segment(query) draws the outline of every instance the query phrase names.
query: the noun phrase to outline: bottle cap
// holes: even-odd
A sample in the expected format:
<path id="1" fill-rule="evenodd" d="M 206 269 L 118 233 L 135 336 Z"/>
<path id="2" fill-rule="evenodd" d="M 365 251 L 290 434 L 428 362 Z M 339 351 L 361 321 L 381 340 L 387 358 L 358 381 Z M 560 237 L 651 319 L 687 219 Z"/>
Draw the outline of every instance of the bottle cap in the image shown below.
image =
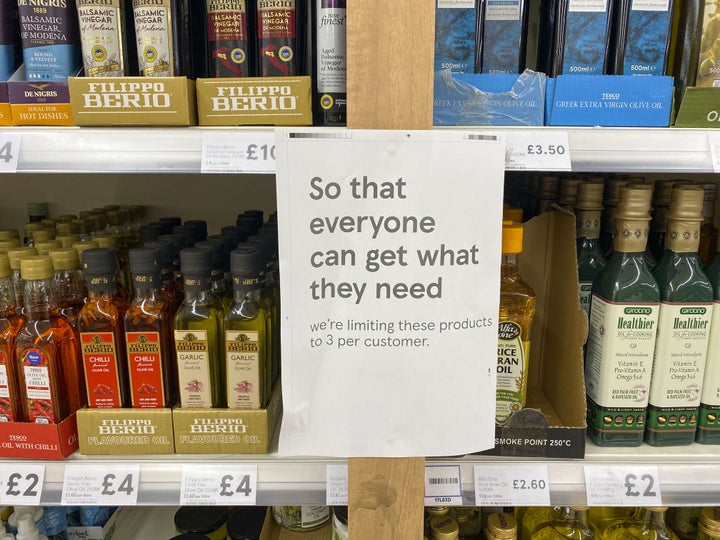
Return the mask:
<path id="1" fill-rule="evenodd" d="M 489 537 L 500 539 L 512 539 L 517 538 L 517 523 L 514 517 L 511 514 L 499 512 L 501 513 L 492 513 L 487 517 L 486 529 Z"/>
<path id="2" fill-rule="evenodd" d="M 5 254 L 0 254 L 0 278 L 4 278 L 9 276 L 13 273 L 10 265 L 9 257 Z"/>
<path id="3" fill-rule="evenodd" d="M 503 225 L 502 230 L 502 253 L 507 254 L 514 254 L 522 252 L 523 236 L 523 226 L 514 224 L 512 225 Z"/>
<path id="4" fill-rule="evenodd" d="M 687 185 L 680 188 L 673 189 L 671 201 L 668 213 L 666 215 L 666 219 L 671 220 L 675 220 L 699 222 L 703 222 L 703 214 L 704 192 L 702 189 L 695 186 Z"/>
<path id="5" fill-rule="evenodd" d="M 430 516 L 443 516 L 449 514 L 449 507 L 441 506 L 435 507 L 426 507 L 425 512 Z"/>
<path id="6" fill-rule="evenodd" d="M 640 188 L 639 186 L 621 187 L 617 205 L 617 209 L 615 213 L 615 220 L 623 219 L 628 220 L 650 220 L 650 211 L 651 207 L 652 191 Z"/>
<path id="7" fill-rule="evenodd" d="M 664 512 L 668 510 L 668 506 L 646 506 L 645 509 L 652 512 Z"/>
<path id="8" fill-rule="evenodd" d="M 118 210 L 110 210 L 106 212 L 107 221 L 109 225 L 116 226 L 121 226 L 125 221 L 125 216 L 122 210 L 116 209 Z"/>
<path id="9" fill-rule="evenodd" d="M 56 231 L 56 235 L 68 235 L 79 234 L 80 232 L 79 228 L 79 224 L 75 222 L 60 222 L 55 227 Z"/>
<path id="10" fill-rule="evenodd" d="M 79 219 L 73 220 L 73 224 L 77 227 L 78 234 L 83 235 L 89 234 L 92 230 L 92 220 L 85 218 L 81 218 Z"/>
<path id="11" fill-rule="evenodd" d="M 126 208 L 131 214 L 131 215 L 134 220 L 139 220 L 145 217 L 146 213 L 146 210 L 145 206 L 139 205 L 131 205 Z"/>
<path id="12" fill-rule="evenodd" d="M 211 271 L 211 264 L 210 251 L 206 249 L 195 247 L 191 248 L 186 248 L 180 251 L 181 269 L 184 276 L 200 276 L 209 275 Z"/>
<path id="13" fill-rule="evenodd" d="M 20 247 L 19 239 L 14 238 L 12 239 L 4 239 L 0 240 L 0 251 L 5 252 L 11 249 L 15 248 Z"/>
<path id="14" fill-rule="evenodd" d="M 98 247 L 108 248 L 110 249 L 117 250 L 118 244 L 117 237 L 113 235 L 109 234 L 104 234 L 100 235 L 93 236 L 94 240 L 93 241 L 98 244 Z"/>
<path id="15" fill-rule="evenodd" d="M 159 235 L 158 240 L 162 241 L 166 241 L 170 242 L 173 248 L 174 257 L 177 257 L 177 254 L 179 254 L 179 251 L 185 247 L 185 239 L 184 235 L 176 234 L 169 234 L 165 235 Z"/>
<path id="16" fill-rule="evenodd" d="M 31 218 L 35 217 L 39 218 L 43 218 L 49 215 L 49 206 L 47 202 L 32 202 L 27 204 L 27 210 L 28 214 Z"/>
<path id="17" fill-rule="evenodd" d="M 39 222 L 31 222 L 24 225 L 24 233 L 26 238 L 32 238 L 32 232 L 39 230 L 47 228 L 45 225 Z"/>
<path id="18" fill-rule="evenodd" d="M 19 235 L 17 230 L 15 229 L 0 229 L 0 240 L 6 240 L 19 239 Z"/>
<path id="19" fill-rule="evenodd" d="M 195 229 L 191 226 L 182 225 L 173 227 L 173 234 L 181 235 L 183 237 L 184 241 L 183 247 L 190 247 L 194 244 L 195 238 Z"/>
<path id="20" fill-rule="evenodd" d="M 72 246 L 78 253 L 79 259 L 83 260 L 83 252 L 90 249 L 95 249 L 101 247 L 97 242 L 93 241 L 87 241 L 85 242 L 78 242 L 73 244 Z"/>
<path id="21" fill-rule="evenodd" d="M 590 507 L 588 506 L 570 506 L 569 508 L 574 511 L 588 511 Z"/>
<path id="22" fill-rule="evenodd" d="M 18 518 L 16 540 L 40 540 L 41 538 L 37 527 L 34 521 L 33 515 L 28 513 L 29 514 L 24 514 Z"/>
<path id="23" fill-rule="evenodd" d="M 244 276 L 249 275 L 256 276 L 265 265 L 261 252 L 257 248 L 244 246 L 240 246 L 230 253 L 230 260 L 231 274 Z"/>
<path id="24" fill-rule="evenodd" d="M 179 508 L 174 515 L 174 521 L 175 527 L 178 533 L 214 533 L 227 521 L 227 508 L 216 506 L 207 507 L 199 506 L 185 506 Z"/>
<path id="25" fill-rule="evenodd" d="M 78 216 L 73 214 L 64 214 L 57 216 L 56 220 L 58 223 L 70 223 L 78 219 Z"/>
<path id="26" fill-rule="evenodd" d="M 459 532 L 459 528 L 455 519 L 449 516 L 435 516 L 430 519 L 429 526 L 432 538 L 439 540 L 452 540 L 457 539 Z"/>
<path id="27" fill-rule="evenodd" d="M 702 183 L 701 186 L 704 191 L 704 199 L 707 201 L 716 201 L 718 196 L 718 185 L 714 183 Z"/>
<path id="28" fill-rule="evenodd" d="M 560 193 L 558 200 L 558 204 L 565 206 L 575 206 L 578 192 L 579 185 L 584 183 L 584 180 L 579 178 L 563 178 L 561 182 Z"/>
<path id="29" fill-rule="evenodd" d="M 148 224 L 140 227 L 138 231 L 138 239 L 141 244 L 145 244 L 149 242 L 156 241 L 161 234 L 163 234 L 163 228 L 159 225 Z"/>
<path id="30" fill-rule="evenodd" d="M 267 507 L 248 506 L 246 507 L 238 507 L 233 510 L 227 520 L 227 534 L 229 540 L 252 540 L 260 538 L 263 524 L 267 511 Z"/>
<path id="31" fill-rule="evenodd" d="M 652 203 L 656 211 L 658 207 L 665 206 L 665 207 L 669 206 L 671 200 L 671 196 L 674 184 L 678 181 L 675 180 L 658 180 L 655 184 L 654 194 Z"/>
<path id="32" fill-rule="evenodd" d="M 9 258 L 11 267 L 14 270 L 20 270 L 20 260 L 23 258 L 36 255 L 38 254 L 36 248 L 32 247 L 17 247 L 19 248 L 10 249 L 7 254 Z"/>
<path id="33" fill-rule="evenodd" d="M 627 179 L 623 178 L 610 178 L 605 183 L 603 202 L 604 206 L 617 206 L 621 188 L 628 185 Z"/>
<path id="34" fill-rule="evenodd" d="M 121 207 L 118 205 L 112 205 L 108 204 L 101 209 L 107 212 L 108 211 L 115 211 L 120 209 Z"/>
<path id="35" fill-rule="evenodd" d="M 243 226 L 226 226 L 221 228 L 221 236 L 230 237 L 233 241 L 235 246 L 242 242 L 246 240 L 249 235 L 250 231 L 249 229 Z"/>
<path id="36" fill-rule="evenodd" d="M 204 241 L 207 237 L 207 222 L 204 220 L 185 220 L 184 225 L 192 228 L 195 232 L 195 242 Z"/>
<path id="37" fill-rule="evenodd" d="M 83 251 L 82 255 L 83 263 L 83 269 L 86 275 L 91 276 L 115 275 L 117 271 L 117 257 L 114 251 L 108 248 L 92 248 Z"/>
<path id="38" fill-rule="evenodd" d="M 49 251 L 48 254 L 52 260 L 53 266 L 55 270 L 71 270 L 80 268 L 80 262 L 78 254 L 76 250 L 72 248 L 61 248 L 59 249 L 54 249 Z"/>
<path id="39" fill-rule="evenodd" d="M 580 210 L 599 211 L 603 211 L 603 204 L 604 184 L 599 182 L 585 182 L 579 185 L 575 205 L 575 209 Z"/>
<path id="40" fill-rule="evenodd" d="M 182 223 L 182 219 L 179 217 L 175 216 L 172 216 L 168 217 L 162 217 L 157 221 L 162 222 L 169 223 L 171 227 L 180 226 Z"/>
<path id="41" fill-rule="evenodd" d="M 35 242 L 35 247 L 40 255 L 47 255 L 50 250 L 55 249 L 62 248 L 62 242 L 55 240 L 48 240 L 50 241 Z"/>
<path id="42" fill-rule="evenodd" d="M 130 269 L 132 274 L 156 274 L 160 272 L 159 258 L 160 254 L 158 250 L 150 248 L 136 248 L 129 250 Z"/>
<path id="43" fill-rule="evenodd" d="M 55 237 L 55 240 L 60 242 L 63 248 L 71 248 L 75 243 L 80 242 L 80 236 L 77 234 L 72 234 L 70 235 L 59 235 Z"/>
<path id="44" fill-rule="evenodd" d="M 247 234 L 249 236 L 255 235 L 259 229 L 259 227 L 256 219 L 251 216 L 241 214 L 237 216 L 236 222 L 236 226 L 245 228 L 248 231 Z"/>
<path id="45" fill-rule="evenodd" d="M 706 507 L 701 510 L 698 524 L 700 529 L 710 537 L 716 537 L 720 536 L 720 508 L 716 507 Z"/>
<path id="46" fill-rule="evenodd" d="M 172 267 L 174 255 L 174 249 L 171 243 L 166 240 L 157 240 L 159 241 L 144 242 L 143 247 L 154 249 L 159 251 L 160 255 L 159 262 L 162 269 L 168 269 L 172 271 Z"/>
<path id="47" fill-rule="evenodd" d="M 503 209 L 503 221 L 508 221 L 518 223 L 522 223 L 523 219 L 523 212 L 522 208 L 515 207 L 511 207 L 511 206 Z M 260 230 L 265 232 L 265 226 Z"/>
<path id="48" fill-rule="evenodd" d="M 162 221 L 156 221 L 148 224 L 148 226 L 155 228 L 160 231 L 160 235 L 167 234 L 172 234 L 172 230 L 174 225 L 168 222 Z"/>
<path id="49" fill-rule="evenodd" d="M 54 269 L 52 259 L 46 255 L 36 255 L 27 257 L 21 259 L 20 264 L 21 276 L 23 280 L 39 280 L 52 278 L 54 274 Z"/>
<path id="50" fill-rule="evenodd" d="M 557 199 L 560 182 L 559 176 L 545 175 L 540 178 L 536 188 L 535 197 L 538 199 L 551 199 L 553 200 Z"/>
<path id="51" fill-rule="evenodd" d="M 206 240 L 195 243 L 195 247 L 209 251 L 210 255 L 210 263 L 213 269 L 225 268 L 228 264 L 229 255 L 226 251 L 225 244 L 222 243 L 216 240 Z"/>
<path id="52" fill-rule="evenodd" d="M 31 234 L 34 243 L 42 242 L 46 242 L 54 239 L 54 235 L 52 229 L 46 228 L 43 228 L 32 231 Z"/>

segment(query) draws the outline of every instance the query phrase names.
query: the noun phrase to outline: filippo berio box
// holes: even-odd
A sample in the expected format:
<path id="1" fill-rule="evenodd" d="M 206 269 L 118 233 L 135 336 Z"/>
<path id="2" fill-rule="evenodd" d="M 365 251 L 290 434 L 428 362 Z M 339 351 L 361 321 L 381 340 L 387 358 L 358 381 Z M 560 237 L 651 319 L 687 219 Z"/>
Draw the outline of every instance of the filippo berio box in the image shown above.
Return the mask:
<path id="1" fill-rule="evenodd" d="M 193 408 L 177 408 L 173 410 L 173 421 L 175 440 L 175 448 L 177 453 L 203 454 L 232 453 L 236 454 L 267 453 L 282 411 L 281 388 L 278 384 L 274 390 L 267 408 L 254 410 Z"/>
<path id="2" fill-rule="evenodd" d="M 172 410 L 168 408 L 149 409 L 98 409 L 84 408 L 77 412 L 78 433 L 80 453 L 90 455 L 125 455 L 170 454 L 174 453 L 172 416 Z"/>
<path id="3" fill-rule="evenodd" d="M 70 100 L 73 118 L 77 126 L 187 126 L 196 124 L 195 91 L 195 82 L 184 77 L 74 77 L 69 79 Z"/>
<path id="4" fill-rule="evenodd" d="M 199 125 L 210 126 L 263 125 L 288 126 L 306 126 L 312 124 L 312 114 L 311 81 L 310 77 L 300 76 L 299 77 L 255 78 L 231 78 L 197 79 L 197 102 Z"/>

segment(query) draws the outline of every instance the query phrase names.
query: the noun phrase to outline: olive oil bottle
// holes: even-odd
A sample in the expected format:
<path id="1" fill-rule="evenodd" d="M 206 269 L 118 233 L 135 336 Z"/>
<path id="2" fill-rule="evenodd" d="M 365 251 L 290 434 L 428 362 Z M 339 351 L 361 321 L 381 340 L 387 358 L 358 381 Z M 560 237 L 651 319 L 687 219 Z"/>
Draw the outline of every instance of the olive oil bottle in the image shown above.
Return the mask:
<path id="1" fill-rule="evenodd" d="M 698 531 L 697 540 L 715 540 L 720 538 L 720 508 L 709 507 L 701 509 L 698 524 Z"/>
<path id="2" fill-rule="evenodd" d="M 559 515 L 550 521 L 540 525 L 535 529 L 530 537 L 531 540 L 594 540 L 595 536 L 594 532 L 588 521 L 588 507 L 561 507 Z"/>
<path id="3" fill-rule="evenodd" d="M 523 230 L 522 225 L 502 224 L 502 252 L 498 338 L 497 378 L 496 397 L 496 423 L 502 424 L 509 419 L 512 414 L 525 407 L 527 394 L 528 370 L 530 355 L 530 332 L 535 313 L 536 297 L 531 287 L 521 279 L 518 263 L 522 252 Z"/>
<path id="4" fill-rule="evenodd" d="M 19 382 L 19 366 L 16 360 L 15 347 L 16 336 L 25 322 L 25 318 L 17 313 L 15 306 L 15 296 L 11 277 L 12 273 L 7 255 L 2 254 L 0 258 L 0 422 L 14 422 L 23 421 L 20 389 Z"/>
<path id="5" fill-rule="evenodd" d="M 620 540 L 630 538 L 641 538 L 645 540 L 678 540 L 676 535 L 672 531 L 665 523 L 665 514 L 668 507 L 643 507 L 637 509 L 631 518 L 615 522 L 607 527 L 603 536 L 603 540 Z"/>
<path id="6" fill-rule="evenodd" d="M 698 253 L 702 220 L 703 190 L 695 185 L 673 190 L 671 205 L 667 217 L 666 250 L 653 272 L 660 289 L 661 299 L 650 389 L 645 441 L 654 446 L 682 445 L 692 443 L 696 427 L 712 316 L 713 287 L 704 272 Z"/>
<path id="7" fill-rule="evenodd" d="M 615 214 L 617 209 L 619 194 L 621 188 L 628 185 L 628 180 L 620 178 L 612 178 L 605 181 L 605 186 L 603 202 L 604 210 L 602 216 L 600 241 L 602 249 L 607 259 L 613 249 L 613 242 L 615 234 Z"/>
<path id="8" fill-rule="evenodd" d="M 180 253 L 182 274 L 183 272 L 185 298 L 175 317 L 175 342 L 181 407 L 186 408 L 218 408 L 226 406 L 223 384 L 224 378 L 224 364 L 221 360 L 222 347 L 222 305 L 212 292 L 210 251 L 200 248 L 185 248 Z"/>
<path id="9" fill-rule="evenodd" d="M 649 227 L 651 191 L 625 186 L 621 189 L 615 219 L 616 231 L 613 251 L 606 265 L 593 281 L 589 323 L 589 333 L 585 363 L 588 410 L 588 430 L 590 438 L 599 446 L 638 446 L 642 442 L 659 311 L 660 291 L 657 282 L 646 263 L 645 252 Z"/>
<path id="10" fill-rule="evenodd" d="M 600 227 L 602 213 L 603 183 L 587 182 L 578 186 L 578 193 L 575 208 L 577 231 L 577 246 L 580 299 L 580 306 L 589 317 L 590 301 L 593 281 L 599 272 L 605 267 L 606 261 L 599 243 Z"/>
<path id="11" fill-rule="evenodd" d="M 484 3 L 482 31 L 482 58 L 481 63 L 482 73 L 495 74 L 513 74 L 520 73 L 526 68 L 527 31 L 530 2 L 526 0 L 495 1 L 489 0 Z"/>

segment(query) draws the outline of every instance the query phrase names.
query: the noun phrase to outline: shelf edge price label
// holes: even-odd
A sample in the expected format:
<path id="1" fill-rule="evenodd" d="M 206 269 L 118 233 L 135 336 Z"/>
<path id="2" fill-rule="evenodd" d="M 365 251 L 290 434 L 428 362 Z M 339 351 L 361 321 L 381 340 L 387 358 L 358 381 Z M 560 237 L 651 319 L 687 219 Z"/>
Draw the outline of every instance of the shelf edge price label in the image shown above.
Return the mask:
<path id="1" fill-rule="evenodd" d="M 329 464 L 326 468 L 326 506 L 348 506 L 348 464 Z"/>
<path id="2" fill-rule="evenodd" d="M 140 474 L 138 465 L 110 465 L 104 466 L 72 465 L 68 464 L 65 468 L 61 499 L 61 504 L 67 506 L 86 506 L 93 505 L 116 506 L 133 506 L 137 504 Z"/>
<path id="3" fill-rule="evenodd" d="M 462 505 L 462 492 L 461 469 L 459 465 L 433 465 L 429 464 L 425 466 L 425 506 L 458 506 Z"/>
<path id="4" fill-rule="evenodd" d="M 181 484 L 180 505 L 255 505 L 257 494 L 257 465 L 228 466 L 218 467 L 189 466 L 183 467 Z"/>
<path id="5" fill-rule="evenodd" d="M 36 506 L 40 505 L 44 481 L 45 469 L 45 465 L 23 465 L 4 466 L 0 468 L 0 503 L 8 505 L 29 506 Z"/>
<path id="6" fill-rule="evenodd" d="M 712 163 L 713 171 L 716 173 L 720 172 L 720 134 L 712 132 L 709 132 L 707 136 L 711 154 Z"/>
<path id="7" fill-rule="evenodd" d="M 21 137 L 19 134 L 1 133 L 0 136 L 0 173 L 13 173 L 17 172 L 21 141 Z"/>
<path id="8" fill-rule="evenodd" d="M 506 144 L 506 170 L 567 171 L 572 171 L 569 140 L 567 132 L 550 130 L 546 132 L 535 131 L 531 132 L 509 132 L 505 134 Z"/>
<path id="9" fill-rule="evenodd" d="M 584 466 L 587 502 L 591 506 L 602 505 L 625 506 L 662 506 L 662 500 L 659 475 L 657 466 Z"/>
<path id="10" fill-rule="evenodd" d="M 475 465 L 474 470 L 476 506 L 550 506 L 550 486 L 547 466 L 540 465 L 534 466 L 522 466 L 504 467 Z"/>
<path id="11" fill-rule="evenodd" d="M 201 173 L 274 173 L 276 168 L 276 150 L 274 133 L 257 131 L 245 132 L 208 132 L 203 134 L 202 144 Z"/>

